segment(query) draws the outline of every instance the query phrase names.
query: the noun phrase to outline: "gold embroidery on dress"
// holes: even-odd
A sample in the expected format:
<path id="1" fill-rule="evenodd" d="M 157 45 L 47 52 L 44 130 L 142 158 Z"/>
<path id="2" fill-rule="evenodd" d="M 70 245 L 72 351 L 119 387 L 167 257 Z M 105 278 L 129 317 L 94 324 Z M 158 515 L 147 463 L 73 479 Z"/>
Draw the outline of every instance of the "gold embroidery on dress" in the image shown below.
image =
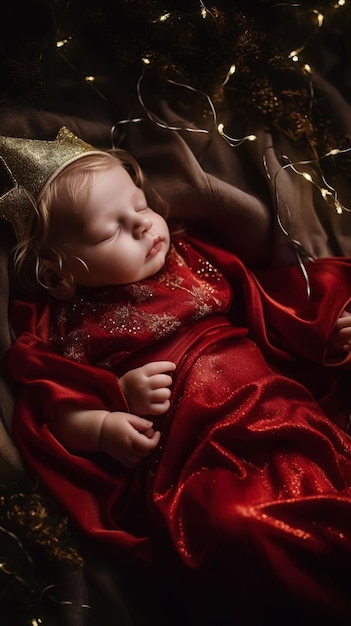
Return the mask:
<path id="1" fill-rule="evenodd" d="M 102 361 L 107 367 L 110 360 L 121 359 L 129 350 L 138 347 L 139 337 L 142 345 L 160 339 L 175 332 L 183 324 L 187 324 L 191 320 L 198 320 L 226 307 L 226 303 L 220 296 L 227 293 L 222 284 L 222 275 L 211 263 L 197 255 L 191 263 L 185 261 L 172 244 L 167 265 L 159 274 L 139 282 L 122 286 L 121 301 L 114 302 L 110 290 L 101 293 L 101 300 L 86 302 L 84 297 L 78 298 L 69 310 L 65 305 L 57 309 L 58 336 L 52 335 L 52 340 L 58 348 L 60 353 L 77 361 L 83 361 L 93 351 L 96 357 L 100 351 Z M 112 358 L 105 351 L 110 349 L 108 337 L 124 340 L 129 337 L 133 339 L 132 346 L 127 349 L 125 343 L 117 344 Z M 91 337 L 89 333 L 94 326 L 101 329 L 97 334 L 99 347 L 96 351 L 97 343 L 93 341 L 94 347 L 90 345 Z M 188 245 L 182 244 L 182 248 L 186 251 Z M 73 319 L 73 329 L 71 325 Z"/>
<path id="2" fill-rule="evenodd" d="M 113 311 L 101 317 L 101 326 L 109 330 L 110 334 L 119 333 L 126 333 L 136 335 L 147 330 L 157 339 L 169 334 L 178 328 L 181 323 L 179 319 L 170 314 L 164 313 L 160 314 L 154 313 L 149 313 L 139 309 L 130 303 L 128 305 L 120 306 Z"/>
<path id="3" fill-rule="evenodd" d="M 159 282 L 163 283 L 172 290 L 182 290 L 190 296 L 189 303 L 194 308 L 193 319 L 197 320 L 213 312 L 213 305 L 209 303 L 211 299 L 217 307 L 221 307 L 223 303 L 219 298 L 215 297 L 215 288 L 210 284 L 209 279 L 217 282 L 221 280 L 221 275 L 215 267 L 208 261 L 200 257 L 198 260 L 200 266 L 192 276 L 193 280 L 197 282 L 197 285 L 192 285 L 190 289 L 184 285 L 184 279 L 177 274 L 172 272 L 168 272 L 162 275 Z M 176 250 L 173 250 L 173 258 L 179 267 L 186 266 L 186 263 Z"/>
<path id="4" fill-rule="evenodd" d="M 86 343 L 89 336 L 84 329 L 79 329 L 71 331 L 69 335 L 69 341 L 65 343 L 63 354 L 66 357 L 74 360 L 79 362 L 83 362 L 85 358 L 87 348 Z"/>
<path id="5" fill-rule="evenodd" d="M 148 285 L 145 285 L 141 283 L 136 283 L 134 284 L 130 284 L 125 286 L 125 290 L 131 294 L 131 296 L 135 301 L 140 303 L 145 301 L 153 296 L 152 288 Z"/>

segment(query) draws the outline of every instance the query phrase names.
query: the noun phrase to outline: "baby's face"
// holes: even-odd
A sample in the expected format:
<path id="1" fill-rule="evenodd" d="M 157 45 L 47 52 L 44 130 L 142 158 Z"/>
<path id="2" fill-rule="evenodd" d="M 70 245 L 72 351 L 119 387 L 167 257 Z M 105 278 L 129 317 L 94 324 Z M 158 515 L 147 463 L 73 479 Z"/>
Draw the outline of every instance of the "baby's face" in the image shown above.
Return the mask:
<path id="1" fill-rule="evenodd" d="M 65 252 L 67 256 L 67 268 L 79 286 L 102 286 L 132 283 L 154 275 L 163 267 L 170 244 L 170 238 L 168 226 L 164 218 L 149 208 L 143 191 L 135 185 L 131 177 L 121 164 L 117 163 L 112 168 L 91 174 L 92 183 L 85 193 L 80 193 L 78 200 L 65 222 L 67 226 Z"/>

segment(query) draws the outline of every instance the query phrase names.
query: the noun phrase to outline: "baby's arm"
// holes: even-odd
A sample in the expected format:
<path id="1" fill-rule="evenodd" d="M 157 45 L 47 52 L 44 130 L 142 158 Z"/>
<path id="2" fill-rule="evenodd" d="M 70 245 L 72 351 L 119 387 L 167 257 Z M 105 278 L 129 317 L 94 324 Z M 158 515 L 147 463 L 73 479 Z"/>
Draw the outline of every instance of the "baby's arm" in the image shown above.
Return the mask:
<path id="1" fill-rule="evenodd" d="M 101 451 L 107 453 L 129 469 L 135 468 L 159 443 L 160 432 L 154 431 L 152 422 L 136 415 L 119 411 L 113 412 L 101 410 L 90 410 L 80 409 L 74 406 L 66 406 L 59 411 L 55 425 L 51 430 L 57 439 L 73 454 L 87 454 Z"/>
<path id="2" fill-rule="evenodd" d="M 160 438 L 160 432 L 153 429 L 153 423 L 139 415 L 160 415 L 168 410 L 170 403 L 170 387 L 172 383 L 172 377 L 166 373 L 175 370 L 175 363 L 167 361 L 149 363 L 126 373 L 119 380 L 120 385 L 127 399 L 131 413 L 117 411 L 113 412 L 98 410 L 80 409 L 74 406 L 66 406 L 59 410 L 52 431 L 61 444 L 74 454 L 86 454 L 102 451 L 108 454 L 130 469 L 135 467 L 144 458 L 158 445 Z"/>
<path id="3" fill-rule="evenodd" d="M 119 382 L 128 402 L 131 411 L 140 415 L 160 415 L 164 413 L 169 409 L 171 392 L 170 387 L 172 383 L 172 378 L 168 373 L 175 370 L 176 366 L 173 362 L 167 361 L 157 361 L 148 363 L 142 367 L 131 370 L 119 378 Z"/>

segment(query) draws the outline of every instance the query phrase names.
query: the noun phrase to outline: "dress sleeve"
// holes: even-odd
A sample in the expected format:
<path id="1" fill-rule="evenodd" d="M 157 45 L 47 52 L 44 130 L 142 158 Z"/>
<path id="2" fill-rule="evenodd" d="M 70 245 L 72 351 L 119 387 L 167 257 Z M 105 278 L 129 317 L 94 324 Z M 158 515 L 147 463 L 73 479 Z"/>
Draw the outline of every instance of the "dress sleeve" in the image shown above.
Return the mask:
<path id="1" fill-rule="evenodd" d="M 328 359 L 327 350 L 328 340 L 337 320 L 345 309 L 350 306 L 351 294 L 351 259 L 334 257 L 320 259 L 307 263 L 303 271 L 297 264 L 277 268 L 249 269 L 230 251 L 221 249 L 207 242 L 193 240 L 205 256 L 210 259 L 227 278 L 233 289 L 233 302 L 232 311 L 234 323 L 239 322 L 247 326 L 251 335 L 267 356 L 279 361 L 291 360 L 291 358 L 302 357 L 312 362 L 325 365 L 338 365 L 348 361 L 347 357 L 333 362 Z"/>
<path id="2" fill-rule="evenodd" d="M 16 339 L 5 356 L 4 366 L 11 379 L 17 382 L 19 386 L 17 396 L 32 406 L 40 405 L 40 409 L 37 413 L 37 419 L 43 424 L 49 425 L 55 418 L 55 413 L 53 408 L 68 402 L 84 408 L 128 411 L 128 405 L 115 374 L 97 367 L 75 361 L 57 353 L 51 349 L 49 340 L 50 328 L 50 304 L 45 300 L 39 301 L 15 301 L 11 304 L 10 317 Z"/>
<path id="3" fill-rule="evenodd" d="M 38 477 L 45 488 L 52 493 L 63 509 L 69 510 L 72 518 L 87 534 L 99 539 L 103 542 L 113 534 L 115 544 L 125 548 L 131 548 L 145 559 L 148 555 L 148 539 L 123 530 L 113 514 L 114 507 L 124 495 L 126 489 L 133 489 L 133 475 L 116 461 L 99 453 L 83 456 L 72 454 L 61 445 L 51 431 L 57 408 L 67 402 L 94 409 L 100 409 L 128 411 L 127 403 L 116 377 L 111 371 L 76 362 L 53 352 L 43 338 L 46 334 L 45 315 L 41 315 L 37 327 L 41 337 L 27 330 L 18 335 L 17 339 L 6 355 L 3 364 L 7 373 L 18 387 L 15 391 L 16 399 L 13 420 L 13 438 L 26 467 Z M 29 314 L 26 325 L 30 330 L 34 328 L 33 316 Z M 106 493 L 111 494 L 107 500 Z"/>
<path id="4" fill-rule="evenodd" d="M 40 404 L 41 423 L 49 425 L 55 418 L 54 407 L 68 403 L 84 408 L 128 411 L 128 404 L 118 382 L 118 378 L 111 372 L 97 367 L 76 362 L 53 352 L 41 338 L 31 332 L 24 332 L 17 339 L 5 358 L 5 365 L 11 378 L 20 384 L 19 397 L 25 397 L 32 404 Z"/>
<path id="5" fill-rule="evenodd" d="M 290 266 L 272 270 L 259 271 L 253 274 L 253 280 L 261 301 L 261 316 L 251 317 L 251 323 L 257 335 L 263 338 L 265 349 L 274 356 L 295 355 L 325 366 L 338 366 L 348 364 L 350 359 L 348 355 L 332 358 L 328 355 L 328 342 L 336 322 L 344 310 L 350 306 L 351 292 L 351 260 L 343 258 L 324 258 L 308 263 L 305 268 L 305 273 L 297 266 Z"/>

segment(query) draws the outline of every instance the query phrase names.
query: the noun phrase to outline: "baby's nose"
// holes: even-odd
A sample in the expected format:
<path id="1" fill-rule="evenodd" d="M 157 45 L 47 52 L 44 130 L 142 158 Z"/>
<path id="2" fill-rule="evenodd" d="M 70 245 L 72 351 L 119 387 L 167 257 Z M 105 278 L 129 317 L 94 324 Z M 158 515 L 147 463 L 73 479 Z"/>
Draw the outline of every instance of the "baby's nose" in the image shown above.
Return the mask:
<path id="1" fill-rule="evenodd" d="M 145 216 L 141 218 L 136 222 L 134 231 L 137 238 L 138 238 L 142 237 L 144 233 L 148 231 L 152 226 L 153 224 L 152 220 L 148 217 Z"/>

